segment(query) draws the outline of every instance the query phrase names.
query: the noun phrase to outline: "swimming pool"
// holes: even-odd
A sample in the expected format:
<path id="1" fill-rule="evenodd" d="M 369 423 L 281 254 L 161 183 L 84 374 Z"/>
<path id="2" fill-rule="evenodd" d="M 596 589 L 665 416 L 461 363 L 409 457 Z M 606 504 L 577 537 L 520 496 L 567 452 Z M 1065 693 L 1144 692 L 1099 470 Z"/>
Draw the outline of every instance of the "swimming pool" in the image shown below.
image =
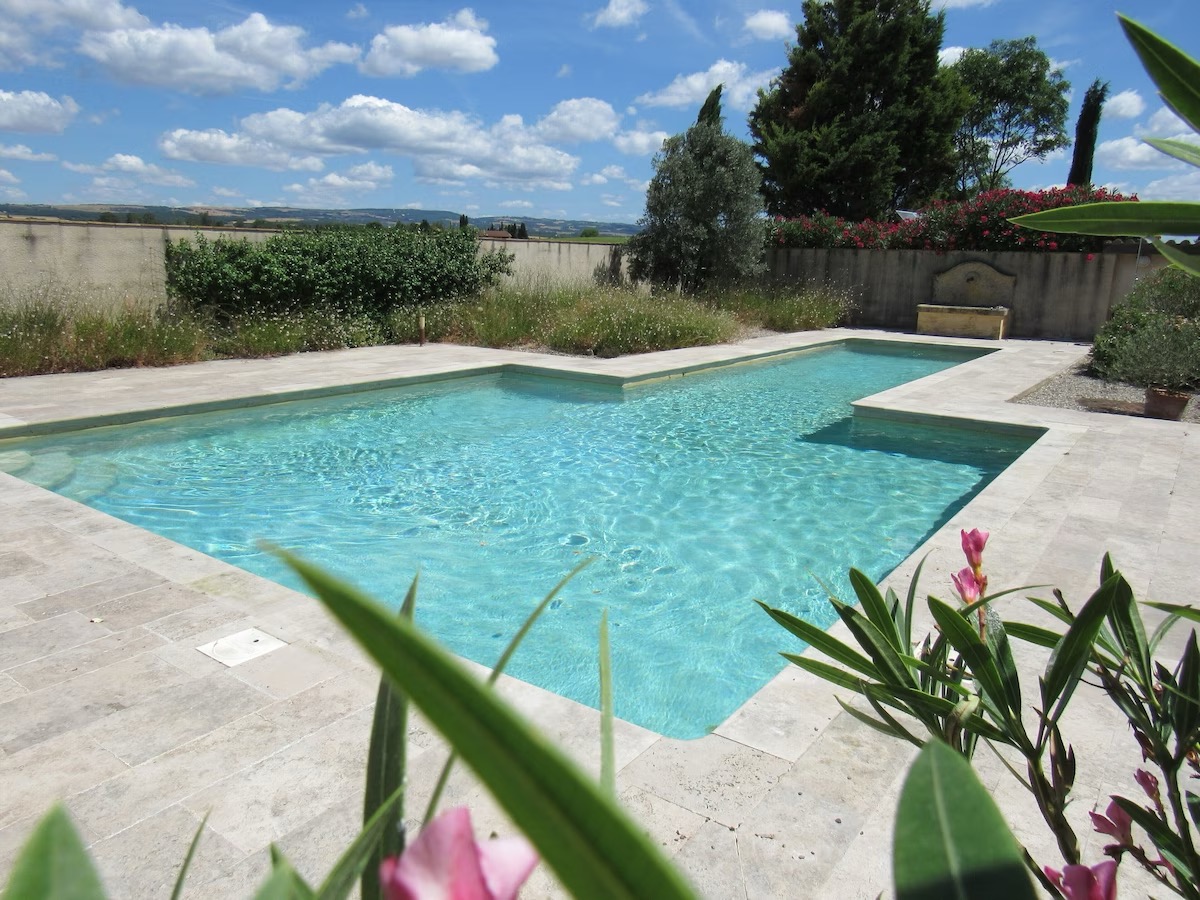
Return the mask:
<path id="1" fill-rule="evenodd" d="M 831 612 L 817 578 L 848 594 L 843 572 L 853 564 L 879 579 L 1030 444 L 1030 439 L 852 419 L 848 401 L 942 369 L 979 353 L 847 344 L 780 359 L 625 389 L 525 376 L 494 376 L 4 442 L 3 467 L 24 478 L 252 571 L 298 587 L 291 575 L 255 547 L 260 537 L 295 549 L 395 603 L 419 566 L 423 579 L 417 619 L 461 654 L 489 665 L 535 602 L 582 557 L 597 557 L 541 621 L 512 663 L 510 673 L 586 703 L 596 703 L 596 629 L 601 608 L 610 608 L 618 715 L 668 735 L 694 738 L 722 720 L 783 666 L 777 650 L 796 645 L 751 602 L 753 596 L 827 623 Z"/>

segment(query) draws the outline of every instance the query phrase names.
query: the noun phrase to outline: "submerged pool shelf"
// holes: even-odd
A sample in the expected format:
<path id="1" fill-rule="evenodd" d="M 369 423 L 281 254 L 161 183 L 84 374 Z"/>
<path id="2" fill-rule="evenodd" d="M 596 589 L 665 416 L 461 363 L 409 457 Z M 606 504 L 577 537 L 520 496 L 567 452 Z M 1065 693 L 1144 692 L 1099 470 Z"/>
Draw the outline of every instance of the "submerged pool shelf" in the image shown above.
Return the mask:
<path id="1" fill-rule="evenodd" d="M 717 724 L 784 665 L 777 651 L 798 647 L 751 602 L 755 597 L 826 624 L 834 617 L 815 575 L 849 594 L 844 575 L 851 564 L 880 579 L 1032 442 L 1032 438 L 851 416 L 853 401 L 987 352 L 843 340 L 740 365 L 672 373 L 678 377 L 612 382 L 543 377 L 524 366 L 493 368 L 489 374 L 338 392 L 295 403 L 274 394 L 255 407 L 242 398 L 214 412 L 139 422 L 0 442 L 0 468 L 290 587 L 299 580 L 256 546 L 260 537 L 296 550 L 394 603 L 419 567 L 418 621 L 462 655 L 490 665 L 533 604 L 583 557 L 597 558 L 543 617 L 509 668 L 510 673 L 585 703 L 596 703 L 595 634 L 601 608 L 610 609 L 618 715 L 673 737 L 697 737 Z"/>

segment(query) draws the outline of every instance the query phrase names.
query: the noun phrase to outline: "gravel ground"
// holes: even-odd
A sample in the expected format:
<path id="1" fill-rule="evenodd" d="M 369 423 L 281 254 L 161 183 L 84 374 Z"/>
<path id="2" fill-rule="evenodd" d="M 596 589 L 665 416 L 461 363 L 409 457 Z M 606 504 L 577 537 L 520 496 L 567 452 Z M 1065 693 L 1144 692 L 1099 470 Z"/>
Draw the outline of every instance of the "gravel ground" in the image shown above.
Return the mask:
<path id="1" fill-rule="evenodd" d="M 1082 364 L 1045 382 L 1018 398 L 1014 398 L 1014 402 L 1034 405 L 1073 409 L 1140 415 L 1145 393 L 1144 389 L 1124 384 L 1108 383 L 1086 374 Z M 1200 422 L 1200 405 L 1194 394 L 1183 416 L 1183 421 Z"/>

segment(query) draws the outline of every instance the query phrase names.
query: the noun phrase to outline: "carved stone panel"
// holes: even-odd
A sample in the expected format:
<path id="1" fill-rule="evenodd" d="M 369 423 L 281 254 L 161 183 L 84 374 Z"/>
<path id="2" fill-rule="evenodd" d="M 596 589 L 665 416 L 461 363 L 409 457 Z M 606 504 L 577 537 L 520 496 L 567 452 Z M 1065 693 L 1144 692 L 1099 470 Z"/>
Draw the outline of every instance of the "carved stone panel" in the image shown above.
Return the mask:
<path id="1" fill-rule="evenodd" d="M 973 261 L 962 263 L 933 277 L 933 303 L 941 305 L 979 307 L 1011 307 L 1015 291 L 1016 277 L 1002 274 L 987 263 Z"/>

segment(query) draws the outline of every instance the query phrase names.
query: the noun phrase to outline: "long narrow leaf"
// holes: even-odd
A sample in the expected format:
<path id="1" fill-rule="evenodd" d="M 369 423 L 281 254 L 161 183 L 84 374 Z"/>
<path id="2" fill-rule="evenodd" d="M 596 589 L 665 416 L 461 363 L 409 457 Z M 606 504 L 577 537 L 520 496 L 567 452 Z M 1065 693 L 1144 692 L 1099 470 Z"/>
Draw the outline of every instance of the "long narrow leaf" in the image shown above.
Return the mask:
<path id="1" fill-rule="evenodd" d="M 1200 204 L 1171 201 L 1108 201 L 1051 209 L 1019 216 L 1008 220 L 1014 224 L 1035 230 L 1105 236 L 1200 235 Z"/>
<path id="2" fill-rule="evenodd" d="M 897 719 L 886 711 L 881 703 L 872 696 L 871 692 L 865 690 L 863 694 L 882 722 L 892 729 L 893 733 L 918 747 L 922 747 L 925 742 L 912 735 L 910 731 L 902 726 Z M 843 708 L 847 708 L 847 704 L 843 703 L 839 700 Z"/>
<path id="3" fill-rule="evenodd" d="M 877 731 L 890 737 L 905 739 L 915 743 L 918 747 L 924 744 L 905 731 L 895 729 L 886 722 L 875 719 L 862 711 L 845 702 L 840 698 L 835 698 L 843 710 L 861 723 Z"/>
<path id="4" fill-rule="evenodd" d="M 203 817 L 190 844 L 176 879 L 171 895 L 171 900 L 177 900 L 181 897 L 187 874 L 203 834 L 210 812 L 209 810 Z"/>
<path id="5" fill-rule="evenodd" d="M 1050 649 L 1056 646 L 1062 634 L 1041 627 L 1019 622 L 1005 621 L 1004 625 L 1007 633 L 1011 636 L 1023 641 Z"/>
<path id="6" fill-rule="evenodd" d="M 1122 579 L 1115 593 L 1107 620 L 1121 656 L 1131 664 L 1138 683 L 1145 685 L 1151 684 L 1152 672 L 1151 656 L 1139 609 L 1131 587 Z"/>
<path id="7" fill-rule="evenodd" d="M 858 569 L 852 568 L 849 573 L 849 579 L 866 617 L 897 651 L 907 652 L 909 648 L 902 644 L 901 635 L 897 632 L 896 625 L 887 604 L 874 581 Z"/>
<path id="8" fill-rule="evenodd" d="M 1195 130 L 1200 132 L 1200 65 L 1184 52 L 1138 23 L 1123 15 L 1119 15 L 1121 25 L 1128 39 L 1163 98 L 1181 118 Z"/>
<path id="9" fill-rule="evenodd" d="M 839 687 L 857 691 L 861 682 L 861 678 L 843 669 L 813 658 L 796 654 L 782 653 L 783 657 L 795 665 Z"/>
<path id="10" fill-rule="evenodd" d="M 405 849 L 405 836 L 403 830 L 404 787 L 407 764 L 408 719 L 407 697 L 384 675 L 380 680 L 373 717 L 372 730 L 368 750 L 363 814 L 364 826 L 376 820 L 381 810 L 387 809 L 386 818 L 378 830 L 379 840 L 361 871 L 361 895 L 364 900 L 378 900 L 383 896 L 379 880 L 380 865 L 385 858 L 399 855 Z M 417 575 L 410 584 L 399 614 L 409 621 L 413 619 L 419 579 Z"/>
<path id="11" fill-rule="evenodd" d="M 1200 166 L 1200 147 L 1195 144 L 1175 139 L 1154 138 L 1148 137 L 1143 139 L 1145 143 L 1166 154 L 1194 166 Z"/>
<path id="12" fill-rule="evenodd" d="M 526 834 L 566 888 L 579 898 L 693 898 L 693 892 L 637 825 L 559 750 L 539 735 L 489 689 L 468 674 L 461 665 L 412 624 L 395 617 L 351 587 L 290 554 L 280 553 L 347 629 L 459 753 L 491 791 L 500 805 Z"/>
<path id="13" fill-rule="evenodd" d="M 4 900 L 24 900 L 29 897 L 44 900 L 103 900 L 105 894 L 95 869 L 65 809 L 56 804 L 39 822 L 13 864 L 7 886 L 3 895 Z"/>
<path id="14" fill-rule="evenodd" d="M 1146 832 L 1162 855 L 1180 872 L 1189 873 L 1189 881 L 1194 881 L 1196 873 L 1191 873 L 1185 858 L 1184 848 L 1179 838 L 1167 824 L 1139 804 L 1118 795 L 1112 798 L 1123 811 L 1127 813 L 1134 822 Z"/>
<path id="15" fill-rule="evenodd" d="M 510 640 L 487 678 L 487 685 L 494 685 L 504 671 L 512 657 L 532 627 L 560 592 L 576 575 L 593 562 L 593 557 L 582 561 L 557 583 L 527 617 Z M 423 821 L 428 822 L 433 818 L 458 756 L 457 752 L 452 748 L 445 763 L 429 799 Z"/>
<path id="16" fill-rule="evenodd" d="M 909 584 L 905 600 L 905 631 L 903 638 L 907 647 L 912 647 L 912 636 L 913 614 L 917 593 L 918 584 L 924 564 L 928 557 L 926 554 L 918 563 Z"/>
<path id="17" fill-rule="evenodd" d="M 997 707 L 1005 721 L 1019 720 L 1020 709 L 1014 710 L 1009 707 L 1003 678 L 991 651 L 979 635 L 976 627 L 948 604 L 931 597 L 929 601 L 929 607 L 942 632 L 950 643 L 962 656 L 981 690 Z"/>
<path id="18" fill-rule="evenodd" d="M 836 610 L 861 647 L 867 651 L 879 672 L 881 682 L 889 682 L 895 685 L 915 686 L 915 680 L 907 665 L 901 658 L 892 640 L 883 633 L 857 609 L 839 601 L 833 601 Z"/>
<path id="19" fill-rule="evenodd" d="M 1106 580 L 1084 605 L 1052 654 L 1044 679 L 1043 690 L 1043 709 L 1050 724 L 1057 722 L 1079 682 L 1083 670 L 1091 655 L 1093 643 L 1118 594 L 1130 590 L 1127 582 L 1119 572 Z"/>
<path id="20" fill-rule="evenodd" d="M 369 864 L 377 864 L 375 856 L 385 830 L 392 827 L 403 801 L 404 788 L 401 784 L 392 796 L 379 806 L 350 845 L 341 855 L 316 892 L 318 900 L 344 900 L 350 895 L 354 886 Z"/>
<path id="21" fill-rule="evenodd" d="M 755 601 L 777 622 L 794 635 L 832 659 L 872 679 L 878 680 L 879 676 L 878 670 L 870 660 L 842 642 L 832 637 L 824 630 L 783 610 L 773 608 L 760 601 Z"/>
<path id="22" fill-rule="evenodd" d="M 599 636 L 599 690 L 601 730 L 600 736 L 601 756 L 600 783 L 603 790 L 611 797 L 616 797 L 615 753 L 614 748 L 613 722 L 614 718 L 612 673 L 608 623 L 608 610 L 602 611 Z"/>
<path id="23" fill-rule="evenodd" d="M 1194 622 L 1200 623 L 1200 609 L 1189 605 L 1155 601 L 1142 601 L 1144 605 L 1166 612 L 1171 613 L 1178 617 Z"/>
<path id="24" fill-rule="evenodd" d="M 1175 266 L 1188 272 L 1194 276 L 1200 276 L 1200 259 L 1194 255 L 1188 254 L 1156 238 L 1153 243 L 1157 250 L 1170 262 Z"/>
<path id="25" fill-rule="evenodd" d="M 940 741 L 931 741 L 922 749 L 904 782 L 897 813 L 893 852 L 894 883 L 898 900 L 938 900 L 969 897 L 973 900 L 1032 900 L 1037 896 L 1026 868 L 1022 851 L 995 804 L 968 762 Z"/>

